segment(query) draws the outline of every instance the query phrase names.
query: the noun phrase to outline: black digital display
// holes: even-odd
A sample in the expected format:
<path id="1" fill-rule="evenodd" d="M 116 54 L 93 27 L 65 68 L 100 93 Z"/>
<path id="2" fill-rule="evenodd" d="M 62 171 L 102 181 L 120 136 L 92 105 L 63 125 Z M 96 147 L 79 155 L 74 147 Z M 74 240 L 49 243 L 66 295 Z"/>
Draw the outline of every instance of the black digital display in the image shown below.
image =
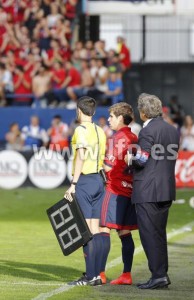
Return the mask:
<path id="1" fill-rule="evenodd" d="M 76 199 L 75 195 L 72 195 L 73 199 L 72 203 L 65 199 L 61 200 L 47 210 L 47 213 L 52 226 L 62 251 L 65 256 L 70 254 L 88 242 L 92 237 L 92 235 L 90 231 L 82 213 Z"/>

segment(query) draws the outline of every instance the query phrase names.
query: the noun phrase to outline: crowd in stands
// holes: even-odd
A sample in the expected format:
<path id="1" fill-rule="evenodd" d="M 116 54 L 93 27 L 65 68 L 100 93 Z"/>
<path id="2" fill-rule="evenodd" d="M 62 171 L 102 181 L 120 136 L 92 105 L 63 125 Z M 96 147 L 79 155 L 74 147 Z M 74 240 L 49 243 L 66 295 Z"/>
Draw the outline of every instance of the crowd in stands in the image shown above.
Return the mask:
<path id="1" fill-rule="evenodd" d="M 30 124 L 25 126 L 20 129 L 18 123 L 12 123 L 9 132 L 5 135 L 6 145 L 6 149 L 11 150 L 24 151 L 28 150 L 32 150 L 34 146 L 38 148 L 43 146 L 50 149 L 58 151 L 62 151 L 64 149 L 69 147 L 69 142 L 71 138 L 78 123 L 76 119 L 71 122 L 71 124 L 66 124 L 62 119 L 60 115 L 55 115 L 51 122 L 50 128 L 46 129 L 41 127 L 39 118 L 36 116 L 32 116 L 30 120 Z M 163 107 L 163 116 L 164 120 L 175 127 L 178 131 L 180 135 L 180 150 L 187 151 L 194 151 L 194 121 L 191 115 L 185 115 L 183 109 L 178 103 L 179 102 L 173 100 L 173 110 L 170 104 L 168 107 Z M 98 125 L 103 129 L 105 133 L 107 138 L 112 137 L 113 131 L 108 127 L 107 119 L 102 115 L 98 120 Z M 133 120 L 129 125 L 133 133 L 134 133 L 138 136 L 142 126 Z M 177 108 L 175 113 L 175 101 Z"/>
<path id="2" fill-rule="evenodd" d="M 124 100 L 122 77 L 123 72 L 131 67 L 130 52 L 123 37 L 116 37 L 116 48 L 107 51 L 105 41 L 101 40 L 94 42 L 89 40 L 84 43 L 73 39 L 76 14 L 76 7 L 79 0 L 1 0 L 0 5 L 0 106 L 29 106 L 42 108 L 47 107 L 75 108 L 77 99 L 82 96 L 87 95 L 95 98 L 99 104 L 110 105 Z M 17 150 L 29 149 L 35 137 L 37 146 L 43 145 L 53 147 L 58 143 L 63 147 L 69 147 L 69 139 L 77 125 L 76 120 L 69 125 L 63 123 L 59 115 L 55 117 L 52 122 L 51 128 L 46 130 L 40 127 L 38 117 L 32 117 L 30 125 L 20 129 L 17 123 L 13 123 L 10 127 L 10 131 L 6 134 L 7 148 L 13 148 Z M 180 134 L 181 149 L 185 150 L 194 151 L 194 124 L 191 116 L 186 116 L 176 97 L 172 96 L 169 105 L 163 108 L 163 116 L 165 120 L 177 128 Z M 100 126 L 104 129 L 108 138 L 113 132 L 108 128 L 106 120 L 103 116 L 99 121 Z M 130 125 L 134 133 L 139 134 L 141 126 L 133 121 Z"/>
<path id="3" fill-rule="evenodd" d="M 178 99 L 176 95 L 172 95 L 168 106 L 163 107 L 163 116 L 164 120 L 173 126 L 178 130 L 180 137 L 180 150 L 187 151 L 194 151 L 194 121 L 191 115 L 186 115 L 184 111 L 182 106 L 179 104 Z"/>
<path id="4" fill-rule="evenodd" d="M 77 98 L 84 95 L 90 95 L 96 98 L 101 104 L 106 103 L 115 103 L 123 100 L 123 87 L 121 78 L 122 72 L 131 66 L 130 53 L 122 37 L 117 37 L 117 49 L 111 49 L 106 52 L 105 42 L 101 40 L 96 42 L 88 41 L 84 43 L 80 41 L 76 41 L 72 39 L 74 32 L 74 22 L 76 15 L 76 6 L 79 0 L 22 0 L 18 1 L 12 0 L 2 0 L 0 6 L 0 106 L 7 106 L 11 105 L 16 106 L 50 107 L 61 106 L 59 107 L 75 108 L 75 103 Z"/>
<path id="5" fill-rule="evenodd" d="M 20 129 L 18 123 L 13 122 L 10 126 L 9 132 L 7 132 L 5 136 L 6 144 L 6 150 L 26 151 L 30 151 L 35 150 L 41 147 L 48 148 L 52 150 L 61 151 L 64 149 L 69 147 L 69 141 L 75 129 L 78 124 L 76 120 L 72 121 L 69 125 L 62 120 L 60 115 L 55 115 L 51 122 L 50 128 L 46 129 L 41 127 L 39 117 L 33 114 L 30 119 L 30 124 L 25 126 Z M 102 116 L 98 121 L 99 125 L 105 132 L 107 138 L 113 134 L 112 130 L 107 126 L 106 118 Z"/>

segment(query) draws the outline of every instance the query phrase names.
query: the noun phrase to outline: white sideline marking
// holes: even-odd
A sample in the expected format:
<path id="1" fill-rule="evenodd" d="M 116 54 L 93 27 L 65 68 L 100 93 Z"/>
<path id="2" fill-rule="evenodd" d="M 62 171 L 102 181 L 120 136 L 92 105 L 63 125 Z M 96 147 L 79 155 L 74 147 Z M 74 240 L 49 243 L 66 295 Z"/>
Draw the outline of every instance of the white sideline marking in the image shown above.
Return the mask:
<path id="1" fill-rule="evenodd" d="M 66 284 L 65 284 L 59 288 L 56 289 L 46 293 L 42 293 L 40 294 L 36 297 L 31 300 L 45 300 L 53 296 L 54 295 L 59 294 L 63 292 L 69 291 L 71 289 L 75 287 L 76 286 L 70 286 Z M 192 222 L 187 224 L 182 227 L 167 234 L 167 238 L 168 240 L 182 233 L 189 231 L 194 225 L 194 221 Z M 121 263 L 121 257 L 118 257 L 110 262 L 109 264 L 108 262 L 106 269 L 109 269 L 116 266 Z M 135 249 L 135 254 L 133 255 L 136 255 L 142 252 L 143 250 L 142 246 L 139 246 L 139 247 Z"/>
<path id="2" fill-rule="evenodd" d="M 46 293 L 42 293 L 37 296 L 38 297 L 31 299 L 34 300 L 42 300 L 47 299 L 53 296 L 54 295 L 59 294 L 63 292 L 68 291 L 76 286 L 70 286 L 66 284 L 65 284 L 59 288 Z"/>

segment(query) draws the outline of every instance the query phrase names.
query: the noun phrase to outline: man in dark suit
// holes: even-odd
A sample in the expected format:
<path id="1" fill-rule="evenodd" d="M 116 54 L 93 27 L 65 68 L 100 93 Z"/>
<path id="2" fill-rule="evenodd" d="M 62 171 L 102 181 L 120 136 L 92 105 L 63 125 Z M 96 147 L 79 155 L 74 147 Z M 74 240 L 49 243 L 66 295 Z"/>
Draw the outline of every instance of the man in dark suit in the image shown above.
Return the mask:
<path id="1" fill-rule="evenodd" d="M 128 158 L 128 162 L 132 167 L 134 171 L 134 177 L 132 198 L 132 202 L 135 204 L 141 242 L 148 260 L 148 265 L 152 275 L 148 282 L 136 285 L 141 289 L 153 289 L 166 287 L 170 284 L 170 280 L 167 274 L 168 268 L 167 238 L 166 233 L 166 229 L 168 216 L 168 212 L 173 200 L 175 200 L 175 165 L 179 144 L 179 136 L 176 129 L 164 121 L 162 117 L 162 104 L 159 98 L 153 95 L 145 94 L 140 94 L 138 101 L 138 108 L 141 118 L 144 122 L 143 129 L 140 131 L 137 151 L 135 156 L 129 153 Z"/>

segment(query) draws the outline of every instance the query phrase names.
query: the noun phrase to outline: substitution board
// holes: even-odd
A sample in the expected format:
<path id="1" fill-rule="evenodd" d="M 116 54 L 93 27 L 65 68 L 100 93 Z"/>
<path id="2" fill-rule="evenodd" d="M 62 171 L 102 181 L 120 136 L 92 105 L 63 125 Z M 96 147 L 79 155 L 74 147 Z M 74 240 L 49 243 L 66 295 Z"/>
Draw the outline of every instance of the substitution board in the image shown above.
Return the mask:
<path id="1" fill-rule="evenodd" d="M 56 236 L 62 251 L 65 256 L 70 254 L 88 242 L 92 237 L 92 235 L 90 231 L 76 199 L 75 194 L 72 194 L 73 200 L 74 201 L 70 202 L 64 198 L 48 209 L 47 210 L 47 214 L 48 216 Z"/>

